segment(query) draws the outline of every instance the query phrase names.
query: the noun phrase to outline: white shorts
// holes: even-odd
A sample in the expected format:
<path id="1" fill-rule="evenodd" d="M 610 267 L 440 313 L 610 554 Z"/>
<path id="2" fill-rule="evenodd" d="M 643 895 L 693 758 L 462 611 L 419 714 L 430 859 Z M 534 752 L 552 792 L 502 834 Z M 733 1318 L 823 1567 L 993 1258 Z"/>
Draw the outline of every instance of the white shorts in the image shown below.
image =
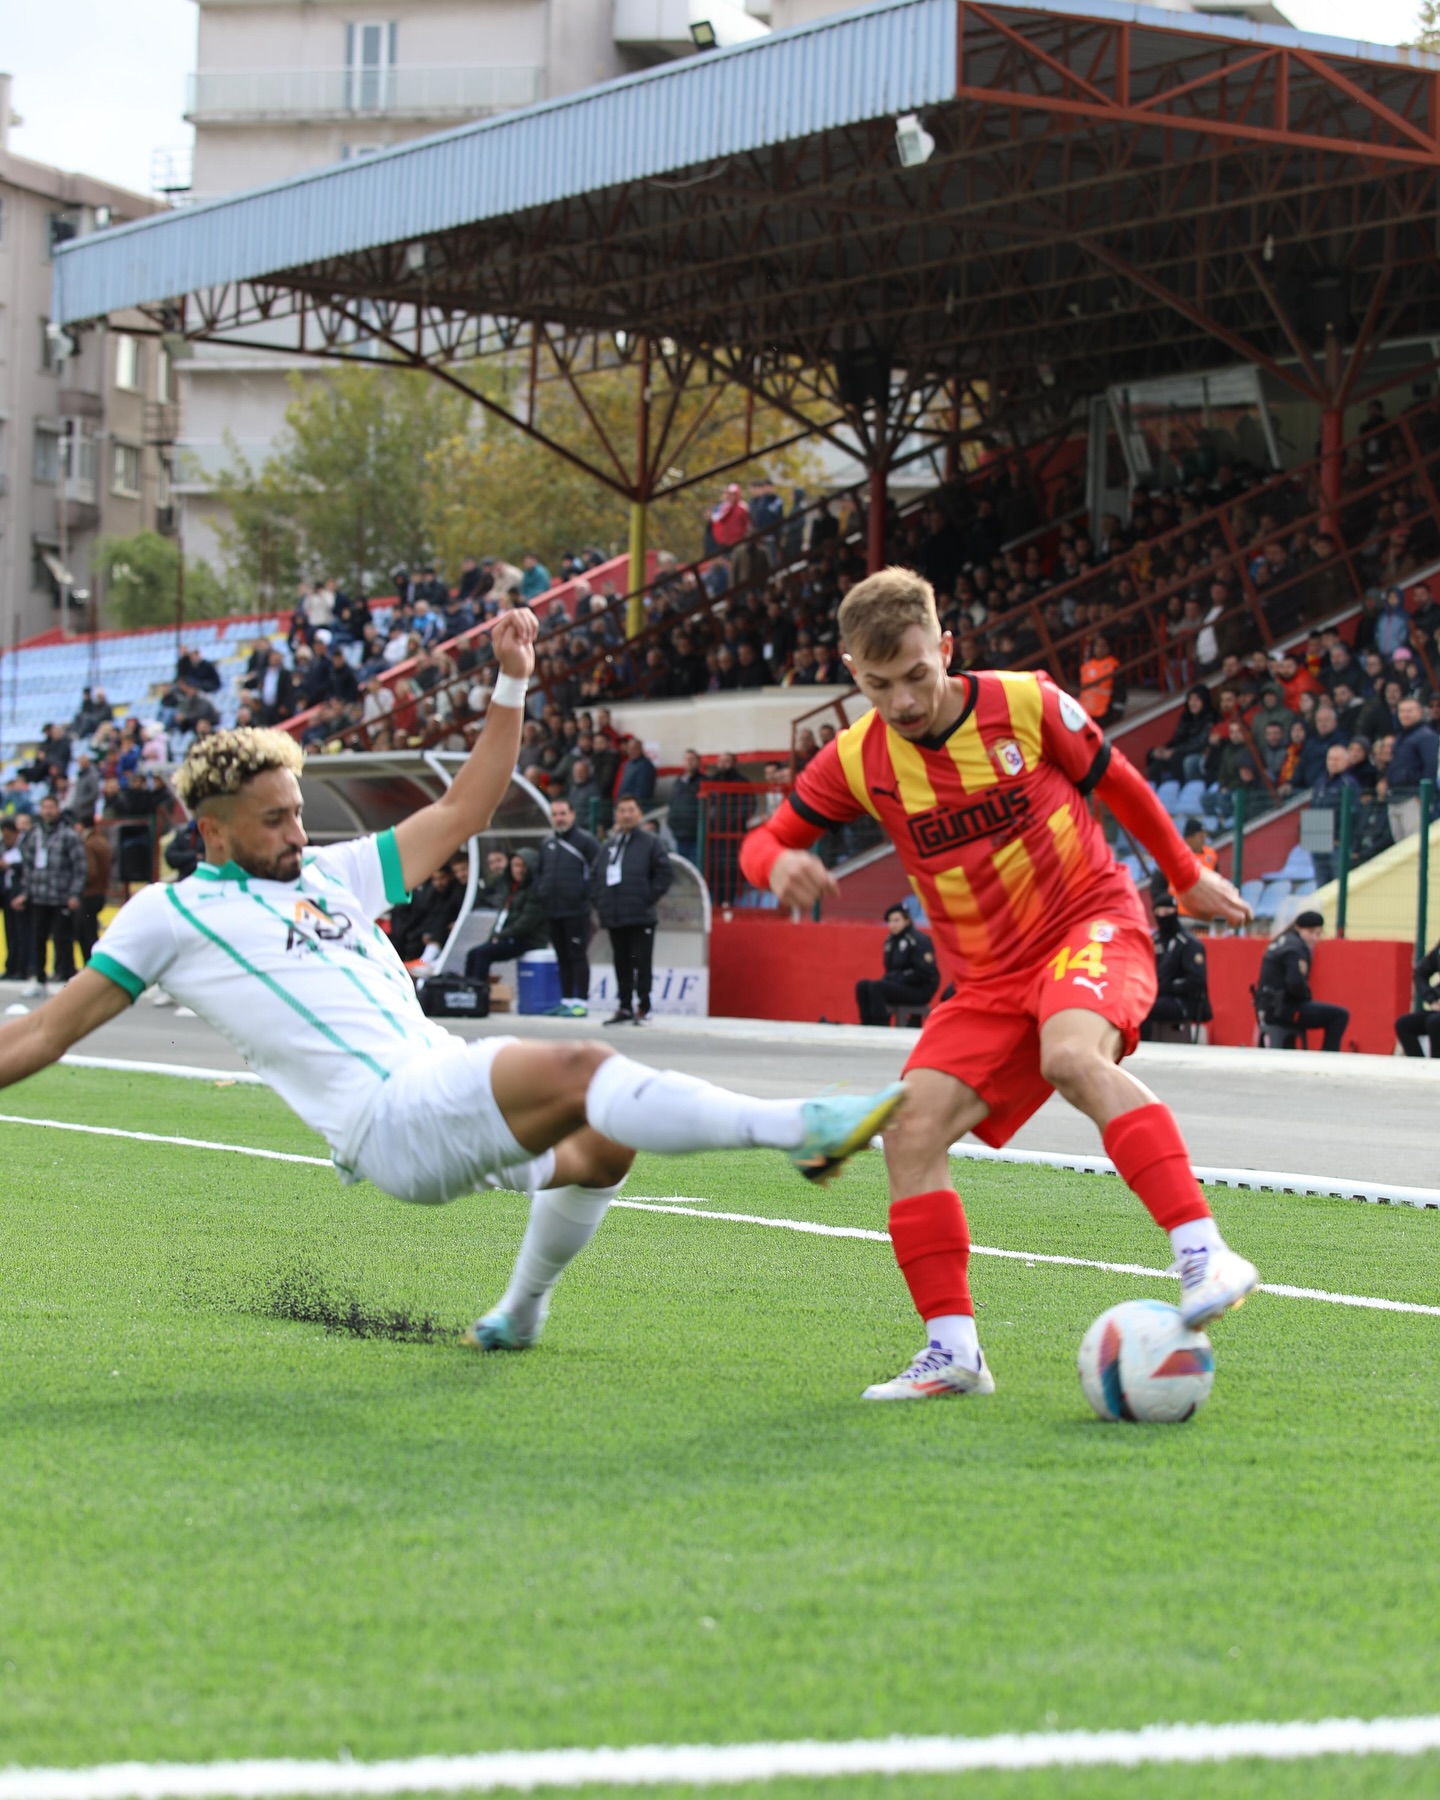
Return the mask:
<path id="1" fill-rule="evenodd" d="M 374 1119 L 356 1157 L 353 1172 L 340 1171 L 342 1180 L 365 1179 L 400 1200 L 425 1204 L 443 1203 L 485 1187 L 531 1193 L 549 1185 L 556 1165 L 553 1150 L 534 1157 L 517 1142 L 493 1097 L 489 1069 L 499 1051 L 516 1039 L 504 1036 L 468 1042 L 457 1038 L 450 1044 L 419 1052 L 393 1070 L 377 1097 Z"/>

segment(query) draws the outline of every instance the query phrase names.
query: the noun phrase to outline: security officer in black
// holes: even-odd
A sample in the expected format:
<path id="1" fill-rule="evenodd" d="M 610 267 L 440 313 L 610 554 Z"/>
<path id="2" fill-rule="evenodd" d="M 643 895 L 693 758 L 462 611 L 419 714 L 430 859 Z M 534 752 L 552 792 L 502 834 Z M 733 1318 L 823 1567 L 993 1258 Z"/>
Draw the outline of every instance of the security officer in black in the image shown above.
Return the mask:
<path id="1" fill-rule="evenodd" d="M 590 880 L 602 850 L 596 837 L 576 824 L 573 807 L 564 798 L 556 798 L 551 805 L 553 831 L 541 846 L 538 885 L 545 905 L 551 939 L 557 959 L 561 993 L 560 1011 L 579 1016 L 586 1010 L 590 984 L 588 949 L 591 920 Z"/>
<path id="2" fill-rule="evenodd" d="M 933 947 L 929 939 L 916 929 L 906 908 L 898 902 L 886 910 L 885 921 L 889 932 L 884 945 L 884 977 L 879 980 L 862 980 L 856 983 L 856 1000 L 862 1025 L 887 1026 L 890 1013 L 924 1009 L 937 990 L 938 976 Z"/>
<path id="3" fill-rule="evenodd" d="M 1151 896 L 1156 930 L 1153 935 L 1156 956 L 1157 998 L 1141 1028 L 1141 1038 L 1152 1042 L 1156 1024 L 1204 1024 L 1214 1017 L 1209 999 L 1206 954 L 1200 941 L 1183 928 L 1174 896 L 1162 889 Z"/>
<path id="4" fill-rule="evenodd" d="M 1440 941 L 1416 966 L 1414 971 L 1418 1009 L 1397 1019 L 1395 1032 L 1406 1056 L 1419 1057 L 1423 1055 L 1421 1039 L 1429 1037 L 1431 1060 L 1440 1058 Z"/>
<path id="5" fill-rule="evenodd" d="M 1324 921 L 1321 913 L 1309 910 L 1299 913 L 1288 928 L 1272 940 L 1263 957 L 1256 996 L 1260 1017 L 1266 1025 L 1279 1027 L 1291 1038 L 1287 1047 L 1294 1047 L 1293 1032 L 1323 1030 L 1323 1050 L 1338 1053 L 1350 1015 L 1346 1008 L 1313 1000 L 1309 979 L 1313 949 L 1323 935 Z"/>

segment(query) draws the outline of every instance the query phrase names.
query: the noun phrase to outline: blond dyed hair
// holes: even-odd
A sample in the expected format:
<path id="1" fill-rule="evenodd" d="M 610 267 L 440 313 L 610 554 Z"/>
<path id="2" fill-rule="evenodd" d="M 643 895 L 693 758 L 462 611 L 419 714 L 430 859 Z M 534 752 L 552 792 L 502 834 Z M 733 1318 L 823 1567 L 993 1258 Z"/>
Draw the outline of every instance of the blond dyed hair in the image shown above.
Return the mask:
<path id="1" fill-rule="evenodd" d="M 175 792 L 193 815 L 215 801 L 234 798 L 249 781 L 273 769 L 287 769 L 299 778 L 304 766 L 304 755 L 298 743 L 286 733 L 270 728 L 240 727 L 215 732 L 193 742 L 174 780 Z"/>
<path id="2" fill-rule="evenodd" d="M 893 565 L 871 575 L 852 588 L 839 607 L 838 625 L 848 652 L 880 663 L 898 656 L 906 632 L 915 624 L 924 627 L 938 642 L 941 631 L 933 588 L 924 578 L 908 568 Z"/>

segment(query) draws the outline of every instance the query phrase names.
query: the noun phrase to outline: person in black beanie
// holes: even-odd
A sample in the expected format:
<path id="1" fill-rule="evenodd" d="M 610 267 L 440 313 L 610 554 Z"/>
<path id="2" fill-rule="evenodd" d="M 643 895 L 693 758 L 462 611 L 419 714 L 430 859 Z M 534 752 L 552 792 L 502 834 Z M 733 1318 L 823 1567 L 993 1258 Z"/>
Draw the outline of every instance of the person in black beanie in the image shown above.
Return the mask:
<path id="1" fill-rule="evenodd" d="M 1346 1008 L 1313 1000 L 1309 978 L 1314 947 L 1323 935 L 1324 916 L 1313 909 L 1300 912 L 1290 925 L 1273 939 L 1262 958 L 1256 1001 L 1263 1023 L 1281 1028 L 1294 1044 L 1294 1033 L 1320 1029 L 1324 1034 L 1322 1048 L 1328 1052 L 1339 1052 L 1350 1015 Z"/>
<path id="2" fill-rule="evenodd" d="M 1157 997 L 1141 1028 L 1142 1040 L 1153 1041 L 1156 1024 L 1202 1024 L 1214 1017 L 1209 1000 L 1205 949 L 1199 941 L 1184 929 L 1175 898 L 1166 889 L 1151 893 L 1155 930 Z"/>

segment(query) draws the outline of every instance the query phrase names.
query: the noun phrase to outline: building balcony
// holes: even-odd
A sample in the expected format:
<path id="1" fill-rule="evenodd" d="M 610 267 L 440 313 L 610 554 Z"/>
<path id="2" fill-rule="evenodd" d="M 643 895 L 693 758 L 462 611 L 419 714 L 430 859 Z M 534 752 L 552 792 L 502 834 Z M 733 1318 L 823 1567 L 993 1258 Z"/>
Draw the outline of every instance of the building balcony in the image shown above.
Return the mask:
<path id="1" fill-rule="evenodd" d="M 529 104 L 541 98 L 543 70 L 529 66 L 456 66 L 437 67 L 343 68 L 197 72 L 188 76 L 185 118 L 198 123 L 471 117 Z"/>

